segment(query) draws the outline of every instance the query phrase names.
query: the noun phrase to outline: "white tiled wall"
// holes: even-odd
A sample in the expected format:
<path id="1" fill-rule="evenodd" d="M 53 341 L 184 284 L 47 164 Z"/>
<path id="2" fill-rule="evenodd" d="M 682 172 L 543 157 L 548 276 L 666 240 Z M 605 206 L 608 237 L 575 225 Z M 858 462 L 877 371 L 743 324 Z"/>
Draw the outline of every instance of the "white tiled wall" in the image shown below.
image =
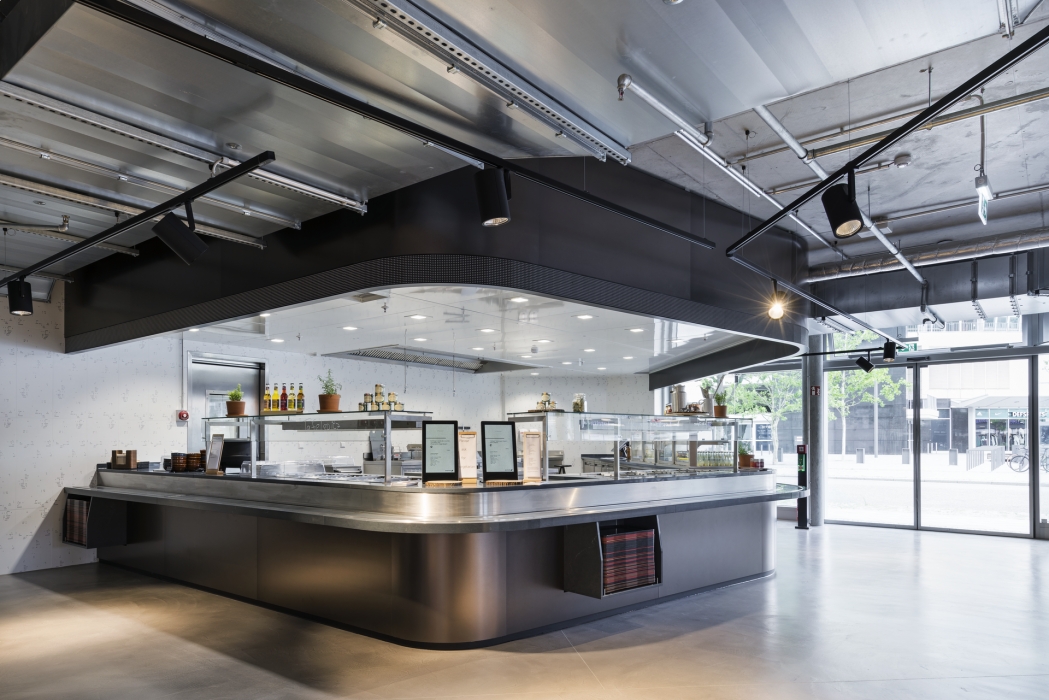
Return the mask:
<path id="1" fill-rule="evenodd" d="M 397 393 L 408 409 L 434 410 L 435 418 L 456 419 L 477 429 L 482 419 L 498 419 L 507 410 L 528 410 L 545 390 L 569 411 L 574 392 L 587 392 L 591 410 L 650 413 L 652 401 L 644 376 L 613 377 L 578 380 L 467 374 L 411 368 L 407 369 L 389 365 L 318 357 L 291 352 L 264 351 L 248 353 L 242 348 L 167 336 L 74 355 L 63 354 L 63 286 L 56 283 L 52 304 L 37 303 L 33 317 L 19 318 L 0 313 L 0 574 L 83 563 L 94 560 L 95 552 L 61 544 L 61 487 L 89 484 L 96 464 L 108 460 L 111 449 L 137 449 L 140 461 L 159 459 L 162 454 L 187 448 L 187 428 L 176 421 L 176 410 L 181 408 L 182 366 L 185 350 L 264 357 L 269 376 L 278 381 L 302 380 L 307 386 L 307 411 L 316 410 L 317 376 L 330 369 L 343 386 L 344 406 L 356 407 L 361 395 L 379 381 Z"/>

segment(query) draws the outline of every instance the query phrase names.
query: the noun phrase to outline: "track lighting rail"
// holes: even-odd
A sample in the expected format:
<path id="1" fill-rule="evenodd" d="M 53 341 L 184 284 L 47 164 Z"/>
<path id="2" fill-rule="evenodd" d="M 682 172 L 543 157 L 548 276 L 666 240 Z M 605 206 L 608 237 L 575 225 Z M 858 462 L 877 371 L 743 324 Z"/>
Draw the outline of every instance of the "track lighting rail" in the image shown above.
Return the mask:
<path id="1" fill-rule="evenodd" d="M 197 186 L 144 212 L 119 223 L 100 233 L 0 280 L 0 286 L 16 281 L 20 281 L 33 274 L 144 223 L 165 215 L 176 209 L 192 204 L 194 200 L 227 184 L 275 160 L 273 151 L 266 151 L 225 172 L 219 173 Z"/>

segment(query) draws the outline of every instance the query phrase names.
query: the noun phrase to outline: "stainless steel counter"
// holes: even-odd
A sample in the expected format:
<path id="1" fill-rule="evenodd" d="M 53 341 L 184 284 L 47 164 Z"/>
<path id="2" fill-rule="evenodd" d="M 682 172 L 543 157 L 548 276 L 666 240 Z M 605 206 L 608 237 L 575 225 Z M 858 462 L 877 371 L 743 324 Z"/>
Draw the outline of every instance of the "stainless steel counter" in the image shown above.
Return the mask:
<path id="1" fill-rule="evenodd" d="M 126 543 L 98 547 L 98 559 L 316 617 L 400 643 L 439 648 L 485 646 L 712 589 L 772 575 L 775 569 L 775 501 L 806 495 L 801 489 L 775 484 L 772 472 L 699 474 L 666 478 L 560 480 L 532 486 L 439 489 L 294 479 L 261 479 L 100 470 L 92 488 L 66 488 L 68 494 L 126 502 Z M 602 532 L 619 530 L 655 532 L 656 583 L 610 593 L 603 588 Z"/>
<path id="2" fill-rule="evenodd" d="M 667 477 L 628 478 L 617 481 L 590 479 L 566 480 L 510 487 L 425 489 L 420 487 L 291 479 L 261 479 L 98 469 L 94 487 L 65 489 L 67 493 L 152 504 L 274 518 L 353 529 L 405 533 L 469 533 L 544 528 L 625 517 L 633 517 L 799 498 L 798 487 L 775 484 L 774 472 L 716 472 Z"/>

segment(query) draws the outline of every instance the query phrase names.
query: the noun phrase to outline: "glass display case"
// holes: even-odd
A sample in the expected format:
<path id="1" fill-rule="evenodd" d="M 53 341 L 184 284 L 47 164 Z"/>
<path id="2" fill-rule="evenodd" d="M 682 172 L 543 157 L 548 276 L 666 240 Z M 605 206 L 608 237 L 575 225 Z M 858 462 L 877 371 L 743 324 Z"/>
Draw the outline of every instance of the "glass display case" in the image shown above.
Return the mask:
<path id="1" fill-rule="evenodd" d="M 671 475 L 677 472 L 688 473 L 707 470 L 738 471 L 737 446 L 741 427 L 751 419 L 723 418 L 699 416 L 556 412 L 510 413 L 507 418 L 516 424 L 518 431 L 537 431 L 543 434 L 544 479 L 550 477 L 552 454 L 564 455 L 558 470 L 562 473 L 578 459 L 581 473 L 604 477 L 637 476 L 655 472 Z M 587 442 L 593 446 L 588 451 Z"/>
<path id="2" fill-rule="evenodd" d="M 431 419 L 432 413 L 417 411 L 355 411 L 335 413 L 220 417 L 203 419 L 205 444 L 210 444 L 214 436 L 222 435 L 224 439 L 223 464 L 227 474 L 237 474 L 242 462 L 246 468 L 239 472 L 241 476 L 336 481 L 371 481 L 388 484 L 417 478 L 421 471 L 421 438 L 423 422 Z"/>

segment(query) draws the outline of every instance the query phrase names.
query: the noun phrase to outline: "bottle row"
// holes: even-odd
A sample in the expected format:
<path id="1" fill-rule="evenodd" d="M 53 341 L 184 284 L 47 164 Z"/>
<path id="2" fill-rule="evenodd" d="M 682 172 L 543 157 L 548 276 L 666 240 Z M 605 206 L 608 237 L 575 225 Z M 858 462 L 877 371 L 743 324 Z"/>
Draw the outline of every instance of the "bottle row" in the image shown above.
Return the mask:
<path id="1" fill-rule="evenodd" d="M 272 383 L 272 392 L 268 382 L 266 386 L 262 402 L 262 410 L 266 412 L 287 411 L 304 411 L 305 405 L 305 397 L 302 383 L 299 383 L 297 393 L 295 389 L 295 382 L 292 382 L 290 392 L 287 384 L 281 384 L 279 390 L 277 383 Z"/>

